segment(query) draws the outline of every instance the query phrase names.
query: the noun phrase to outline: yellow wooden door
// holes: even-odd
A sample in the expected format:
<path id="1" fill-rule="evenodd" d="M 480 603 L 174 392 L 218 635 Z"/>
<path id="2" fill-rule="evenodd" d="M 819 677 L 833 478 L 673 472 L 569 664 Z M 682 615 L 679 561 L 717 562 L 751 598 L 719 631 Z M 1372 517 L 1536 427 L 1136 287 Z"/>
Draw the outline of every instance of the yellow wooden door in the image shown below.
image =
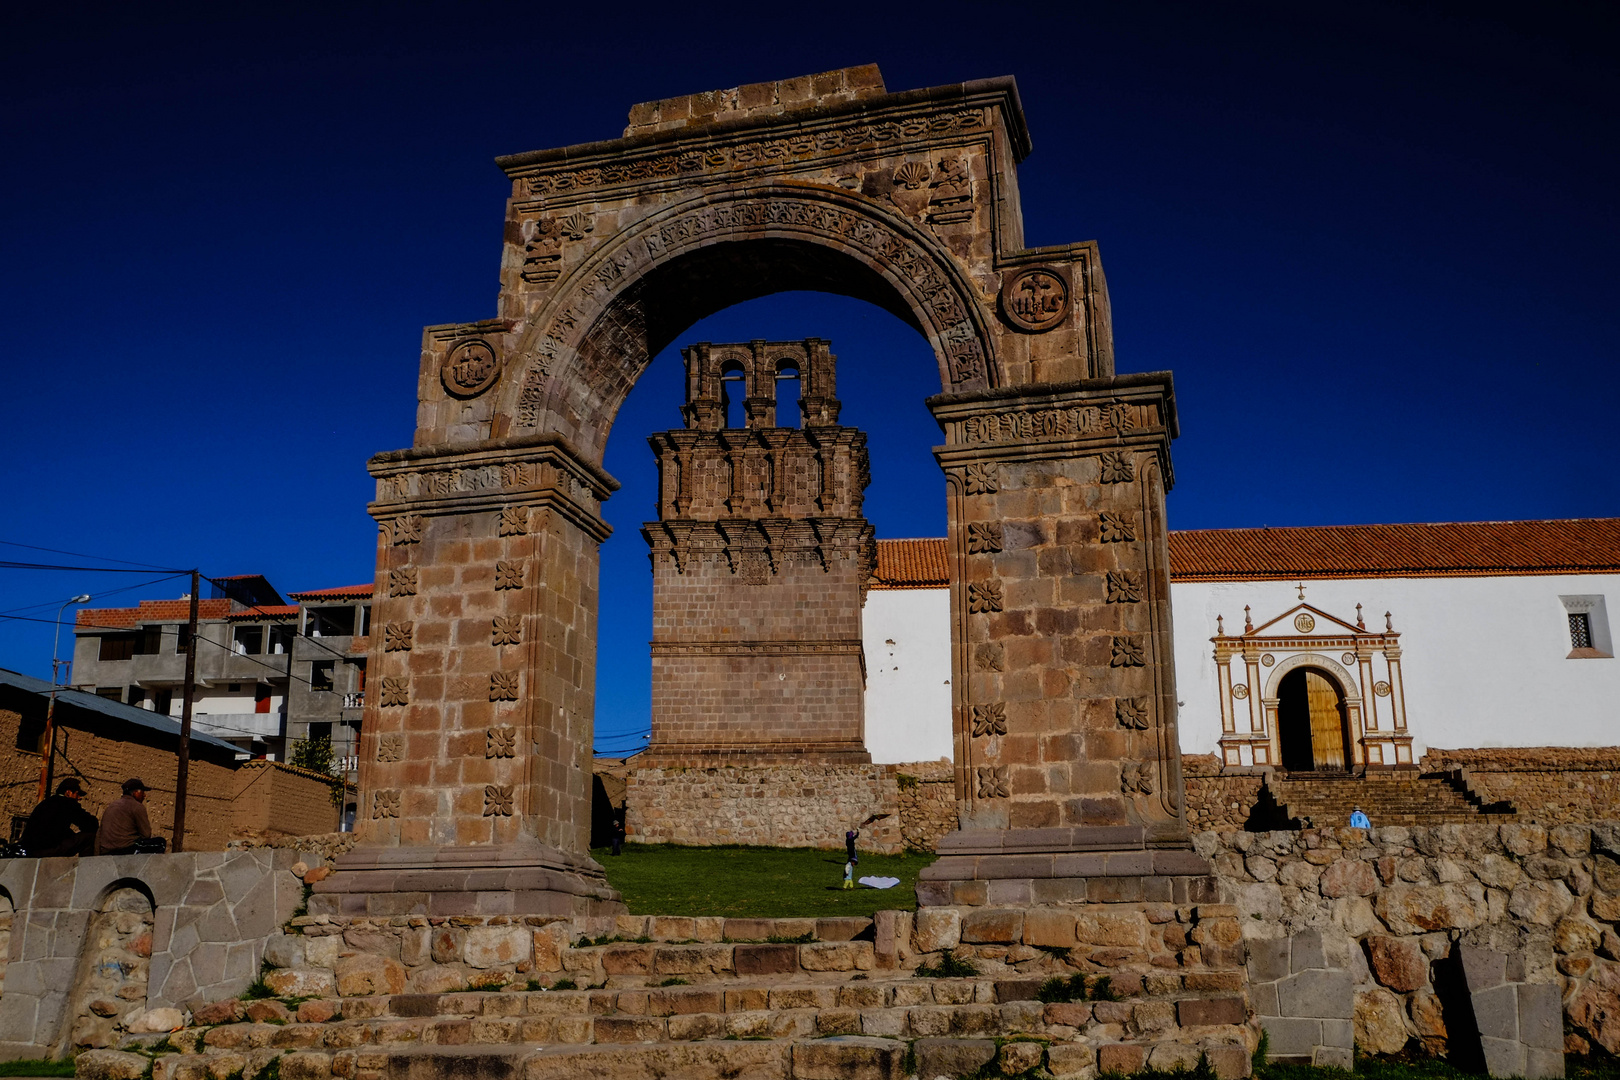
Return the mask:
<path id="1" fill-rule="evenodd" d="M 1314 671 L 1304 671 L 1311 728 L 1313 767 L 1317 770 L 1342 770 L 1346 768 L 1346 749 L 1344 741 L 1343 723 L 1338 690 L 1330 680 Z"/>

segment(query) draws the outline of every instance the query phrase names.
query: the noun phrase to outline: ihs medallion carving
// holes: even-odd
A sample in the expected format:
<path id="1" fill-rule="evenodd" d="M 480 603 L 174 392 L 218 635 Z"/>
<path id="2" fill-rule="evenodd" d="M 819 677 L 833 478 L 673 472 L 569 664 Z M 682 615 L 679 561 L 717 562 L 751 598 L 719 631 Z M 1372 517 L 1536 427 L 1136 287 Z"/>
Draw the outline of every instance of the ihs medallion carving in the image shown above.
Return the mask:
<path id="1" fill-rule="evenodd" d="M 1003 611 L 1004 600 L 1002 586 L 999 580 L 971 583 L 966 587 L 970 613 L 987 613 Z"/>
<path id="2" fill-rule="evenodd" d="M 515 645 L 520 644 L 522 640 L 522 616 L 497 616 L 493 618 L 491 634 L 492 644 L 496 646 Z"/>
<path id="3" fill-rule="evenodd" d="M 513 814 L 514 789 L 512 785 L 499 785 L 491 784 L 485 786 L 483 814 L 484 817 L 497 816 L 509 817 Z"/>
<path id="4" fill-rule="evenodd" d="M 1239 700 L 1244 700 L 1248 697 L 1250 692 L 1248 686 L 1243 683 L 1237 683 L 1232 686 L 1231 694 L 1233 698 Z"/>
<path id="5" fill-rule="evenodd" d="M 1107 571 L 1106 576 L 1106 603 L 1134 603 L 1141 602 L 1143 598 L 1144 584 L 1143 575 L 1141 571 L 1126 570 L 1122 571 Z"/>
<path id="6" fill-rule="evenodd" d="M 490 727 L 486 732 L 486 759 L 511 758 L 516 754 L 516 729 L 511 726 Z"/>
<path id="7" fill-rule="evenodd" d="M 1316 621 L 1309 613 L 1301 613 L 1294 619 L 1293 624 L 1297 631 L 1301 633 L 1310 633 L 1315 629 Z"/>
<path id="8" fill-rule="evenodd" d="M 495 589 L 500 590 L 522 589 L 526 565 L 526 560 L 519 561 L 497 561 L 495 569 Z"/>
<path id="9" fill-rule="evenodd" d="M 382 763 L 394 763 L 402 760 L 404 749 L 404 735 L 396 733 L 389 733 L 381 736 L 378 741 L 377 760 Z"/>
<path id="10" fill-rule="evenodd" d="M 488 698 L 490 702 L 509 701 L 517 701 L 519 694 L 519 675 L 515 672 L 498 672 L 490 674 Z"/>
<path id="11" fill-rule="evenodd" d="M 384 649 L 389 652 L 398 651 L 411 651 L 413 643 L 413 623 L 409 622 L 387 623 L 384 628 Z"/>
<path id="12" fill-rule="evenodd" d="M 441 380 L 448 393 L 457 398 L 471 398 L 483 393 L 491 387 L 499 377 L 500 366 L 492 347 L 486 341 L 475 339 L 462 342 L 450 350 L 440 367 Z"/>
<path id="13" fill-rule="evenodd" d="M 405 706 L 409 704 L 409 678 L 402 676 L 388 676 L 383 678 L 380 699 L 381 707 L 388 707 Z"/>
<path id="14" fill-rule="evenodd" d="M 973 737 L 1005 735 L 1007 731 L 1006 706 L 1001 702 L 970 706 Z"/>
<path id="15" fill-rule="evenodd" d="M 995 553 L 1003 550 L 1004 537 L 1002 524 L 998 522 L 970 522 L 967 528 L 968 549 L 970 553 Z"/>
<path id="16" fill-rule="evenodd" d="M 1044 332 L 1062 324 L 1069 311 L 1069 289 L 1061 273 L 1054 269 L 1036 267 L 1013 273 L 1006 277 L 1000 294 L 1002 310 L 1008 322 L 1016 328 L 1030 332 Z"/>
<path id="17" fill-rule="evenodd" d="M 406 567 L 389 570 L 389 596 L 409 596 L 416 595 L 418 587 L 418 571 L 416 567 Z"/>

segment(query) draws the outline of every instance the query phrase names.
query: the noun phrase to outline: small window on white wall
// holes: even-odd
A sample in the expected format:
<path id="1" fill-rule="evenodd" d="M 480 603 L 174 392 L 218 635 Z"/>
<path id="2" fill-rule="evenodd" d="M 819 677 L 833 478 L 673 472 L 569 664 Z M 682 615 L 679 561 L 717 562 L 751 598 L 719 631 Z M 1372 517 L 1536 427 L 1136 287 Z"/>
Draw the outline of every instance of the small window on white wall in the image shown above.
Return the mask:
<path id="1" fill-rule="evenodd" d="M 1607 617 L 1605 599 L 1603 595 L 1559 596 L 1566 614 L 1571 650 L 1566 657 L 1572 659 L 1613 658 L 1613 645 Z"/>

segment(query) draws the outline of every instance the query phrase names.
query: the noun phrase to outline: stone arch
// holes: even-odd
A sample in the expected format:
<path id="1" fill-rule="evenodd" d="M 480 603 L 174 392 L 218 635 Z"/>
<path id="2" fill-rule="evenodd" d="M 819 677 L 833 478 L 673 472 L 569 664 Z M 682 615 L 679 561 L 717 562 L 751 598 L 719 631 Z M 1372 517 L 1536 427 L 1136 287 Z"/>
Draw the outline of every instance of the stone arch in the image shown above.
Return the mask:
<path id="1" fill-rule="evenodd" d="M 944 391 L 992 388 L 1001 383 L 985 311 L 973 287 L 934 237 L 861 195 L 803 185 L 767 184 L 693 197 L 628 226 L 571 272 L 519 339 L 512 364 L 522 366 L 521 378 L 508 378 L 496 414 L 508 418 L 513 435 L 542 429 L 565 436 L 593 463 L 600 463 L 614 415 L 650 359 L 696 320 L 745 300 L 796 289 L 833 292 L 866 300 L 893 313 L 922 334 L 935 353 Z"/>
<path id="2" fill-rule="evenodd" d="M 139 879 L 127 877 L 112 880 L 100 890 L 86 934 L 78 977 L 73 983 L 69 1025 L 60 1050 L 75 1053 L 86 1049 L 116 1047 L 131 1021 L 146 1010 L 155 923 L 155 905 L 151 889 Z"/>
<path id="3" fill-rule="evenodd" d="M 1338 683 L 1347 704 L 1359 703 L 1359 697 L 1356 693 L 1357 682 L 1342 665 L 1328 657 L 1317 653 L 1300 653 L 1278 662 L 1271 671 L 1266 684 L 1265 699 L 1275 699 L 1282 677 L 1297 667 L 1315 667 L 1321 669 Z"/>
<path id="4" fill-rule="evenodd" d="M 4 993 L 4 982 L 6 970 L 9 961 L 13 919 L 16 913 L 16 906 L 13 898 L 7 889 L 0 887 L 0 998 Z"/>

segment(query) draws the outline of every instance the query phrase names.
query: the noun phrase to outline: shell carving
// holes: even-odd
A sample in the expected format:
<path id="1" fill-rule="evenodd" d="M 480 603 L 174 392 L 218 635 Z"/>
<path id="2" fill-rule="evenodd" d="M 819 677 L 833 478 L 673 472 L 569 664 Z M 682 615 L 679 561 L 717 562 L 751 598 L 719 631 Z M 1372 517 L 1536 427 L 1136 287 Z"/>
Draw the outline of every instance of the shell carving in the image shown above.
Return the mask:
<path id="1" fill-rule="evenodd" d="M 898 167 L 894 174 L 894 181 L 909 190 L 915 190 L 920 188 L 930 180 L 931 171 L 928 165 L 918 162 L 908 162 Z"/>

